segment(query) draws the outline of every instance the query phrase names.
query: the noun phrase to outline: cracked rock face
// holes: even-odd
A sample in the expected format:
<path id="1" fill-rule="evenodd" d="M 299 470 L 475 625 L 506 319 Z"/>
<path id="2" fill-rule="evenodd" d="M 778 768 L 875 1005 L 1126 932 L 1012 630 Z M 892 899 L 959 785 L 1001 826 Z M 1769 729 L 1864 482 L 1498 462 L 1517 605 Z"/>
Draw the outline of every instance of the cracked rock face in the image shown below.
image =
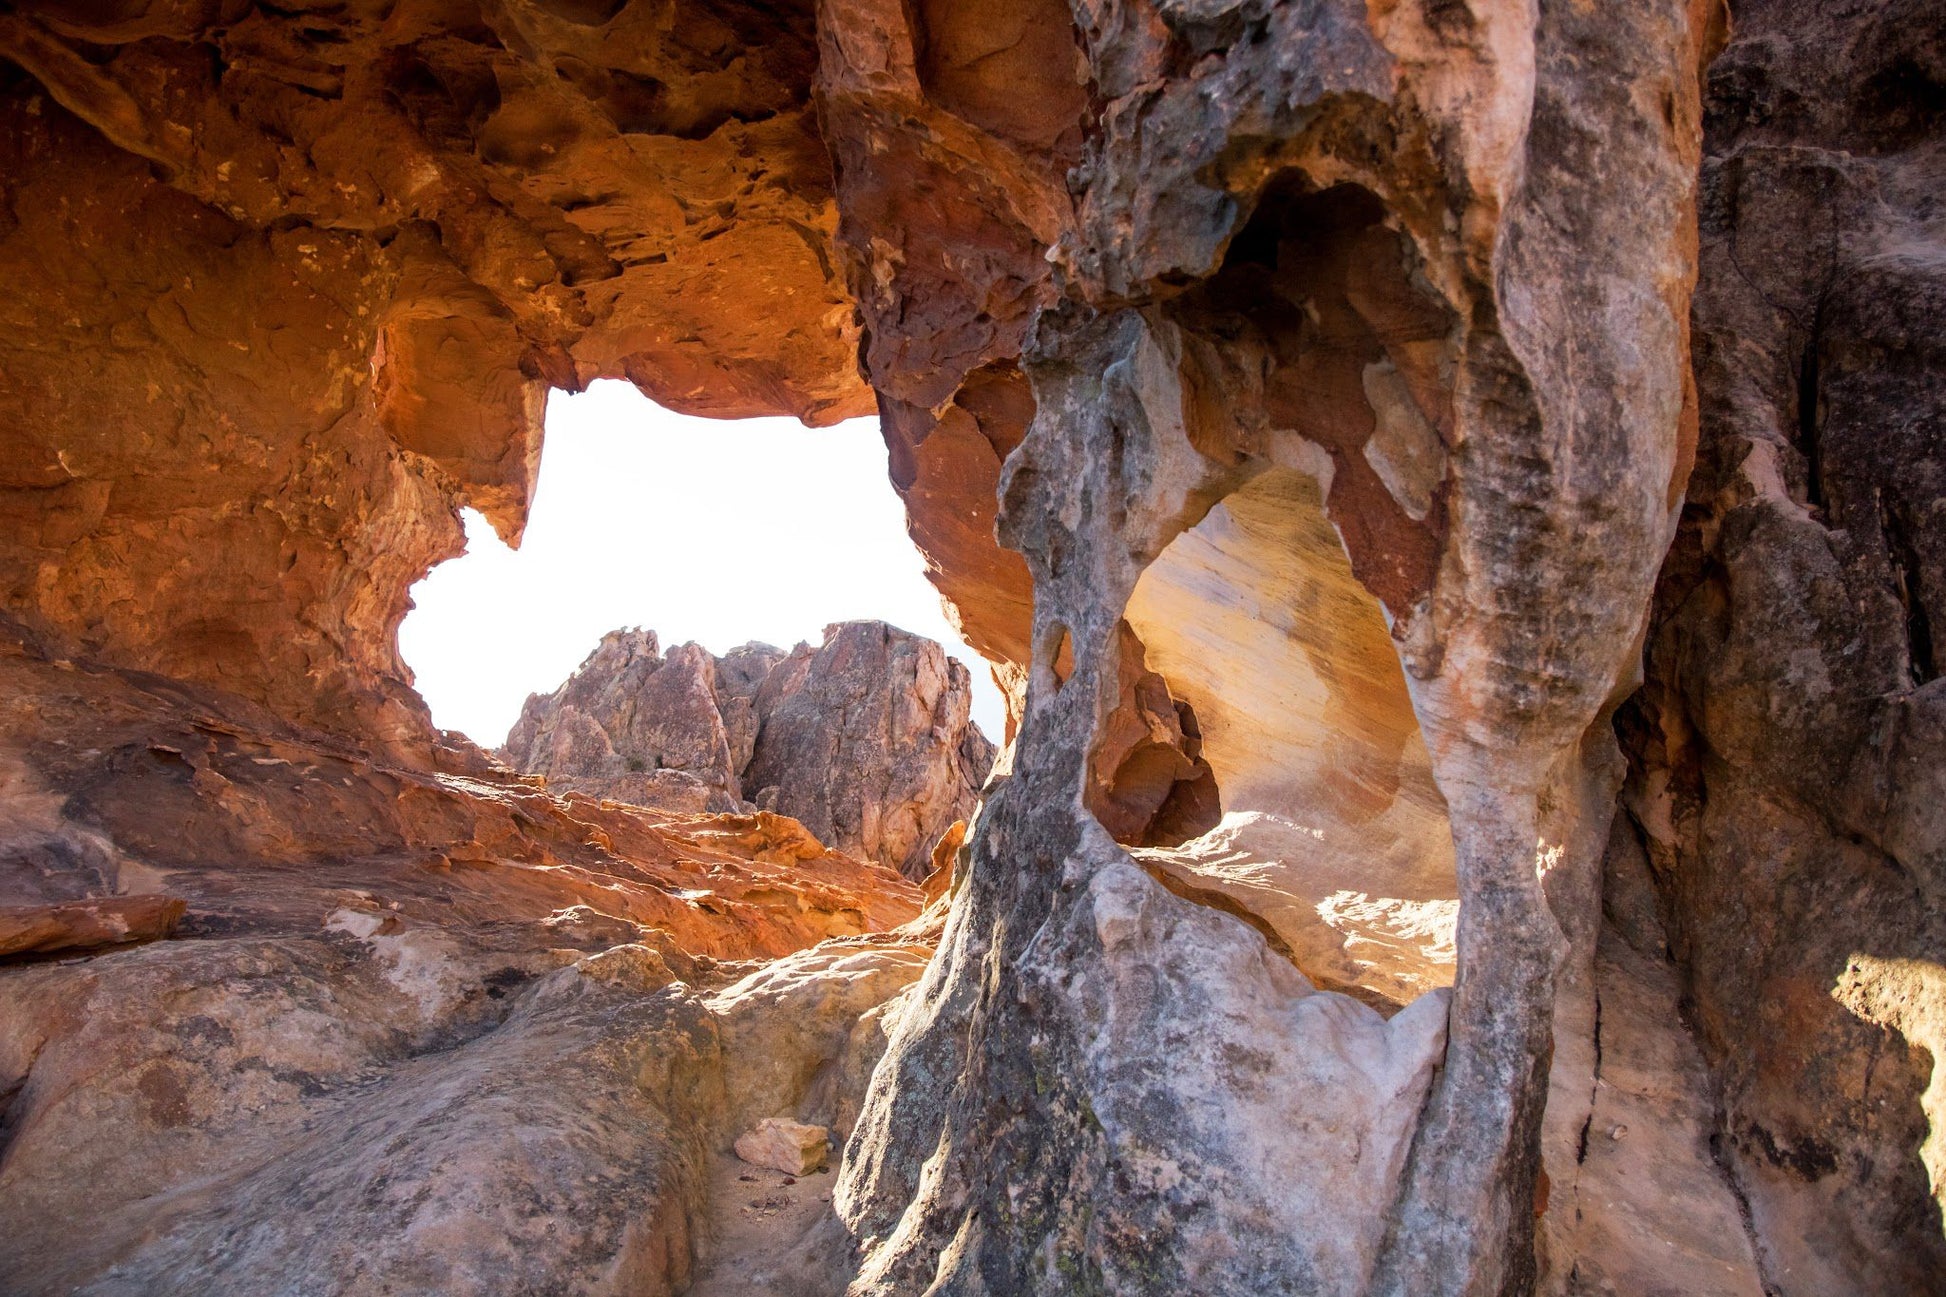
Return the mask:
<path id="1" fill-rule="evenodd" d="M 719 659 L 692 643 L 661 653 L 653 632 L 613 631 L 558 691 L 530 697 L 502 752 L 519 770 L 546 776 L 550 786 L 676 811 L 766 810 L 794 817 L 824 843 L 887 864 L 917 881 L 930 871 L 934 849 L 951 825 L 972 816 L 995 752 L 970 716 L 970 678 L 936 643 L 875 621 L 829 626 L 818 649 L 802 643 L 789 653 L 762 644 L 745 645 Z"/>

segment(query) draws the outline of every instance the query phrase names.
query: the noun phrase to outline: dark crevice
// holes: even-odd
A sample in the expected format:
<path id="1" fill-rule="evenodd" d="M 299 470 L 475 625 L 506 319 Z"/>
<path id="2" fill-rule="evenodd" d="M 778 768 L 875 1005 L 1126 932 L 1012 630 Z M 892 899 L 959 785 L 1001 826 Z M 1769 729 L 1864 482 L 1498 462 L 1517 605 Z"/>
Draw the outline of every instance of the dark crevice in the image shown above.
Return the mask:
<path id="1" fill-rule="evenodd" d="M 1592 1045 L 1593 1049 L 1592 1083 L 1588 1103 L 1588 1110 L 1579 1132 L 1577 1143 L 1576 1165 L 1585 1165 L 1588 1156 L 1589 1142 L 1595 1108 L 1599 1098 L 1602 1070 L 1602 1001 L 1597 971 L 1592 997 L 1593 1005 Z"/>
<path id="2" fill-rule="evenodd" d="M 1809 334 L 1798 368 L 1797 399 L 1798 447 L 1806 463 L 1806 500 L 1811 507 L 1828 515 L 1822 471 L 1821 438 L 1821 413 L 1819 409 L 1819 352 L 1824 324 L 1825 300 L 1821 296 L 1813 312 Z"/>
<path id="3" fill-rule="evenodd" d="M 4 1165 L 5 1158 L 18 1124 L 14 1119 L 14 1107 L 27 1082 L 27 1072 L 23 1071 L 22 1075 L 12 1083 L 0 1088 L 0 1165 Z"/>
<path id="4" fill-rule="evenodd" d="M 1914 685 L 1923 685 L 1939 677 L 1932 628 L 1920 585 L 1922 564 L 1903 518 L 1896 508 L 1887 508 L 1881 499 L 1881 524 L 1896 593 L 1904 610 L 1909 672 Z"/>
<path id="5" fill-rule="evenodd" d="M 1603 1061 L 1602 1026 L 1602 1002 L 1598 987 L 1593 996 L 1594 1017 L 1593 1030 L 1594 1073 L 1597 1078 L 1601 1077 Z"/>
<path id="6" fill-rule="evenodd" d="M 1720 1100 L 1715 1111 L 1715 1127 L 1708 1139 L 1710 1156 L 1720 1178 L 1734 1199 L 1745 1235 L 1749 1241 L 1765 1297 L 1781 1297 L 1781 1291 L 1769 1278 L 1769 1259 L 1756 1225 L 1752 1208 L 1735 1169 L 1728 1138 L 1724 1133 L 1727 1117 Z"/>

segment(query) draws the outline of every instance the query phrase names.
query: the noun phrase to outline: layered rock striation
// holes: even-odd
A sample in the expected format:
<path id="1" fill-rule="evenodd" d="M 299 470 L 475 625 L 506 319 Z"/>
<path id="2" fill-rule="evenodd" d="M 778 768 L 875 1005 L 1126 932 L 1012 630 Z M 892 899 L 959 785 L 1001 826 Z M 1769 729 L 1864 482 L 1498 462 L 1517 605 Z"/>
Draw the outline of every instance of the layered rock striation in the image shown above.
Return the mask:
<path id="1" fill-rule="evenodd" d="M 653 631 L 612 631 L 566 683 L 550 695 L 531 695 L 501 752 L 518 770 L 545 776 L 551 786 L 637 804 L 681 811 L 764 810 L 793 817 L 822 841 L 923 879 L 935 848 L 950 826 L 973 815 L 995 751 L 970 717 L 970 676 L 935 643 L 876 621 L 829 626 L 819 648 L 801 644 L 789 652 L 753 643 L 718 657 L 692 643 L 661 652 Z"/>

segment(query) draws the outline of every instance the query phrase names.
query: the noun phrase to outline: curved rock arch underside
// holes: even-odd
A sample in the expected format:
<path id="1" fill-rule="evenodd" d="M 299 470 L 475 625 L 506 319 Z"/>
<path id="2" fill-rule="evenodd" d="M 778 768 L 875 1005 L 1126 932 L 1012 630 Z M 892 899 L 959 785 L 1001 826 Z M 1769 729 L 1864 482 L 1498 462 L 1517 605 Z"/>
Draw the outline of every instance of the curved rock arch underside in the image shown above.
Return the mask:
<path id="1" fill-rule="evenodd" d="M 728 1132 L 788 1106 L 849 1132 L 826 1220 L 795 1257 L 803 1290 L 880 1294 L 1910 1293 L 1946 1290 L 1946 1054 L 1946 53 L 1936 4 L 1684 0 L 385 0 L 21 0 L 0 13 L 0 903 L 47 908 L 164 891 L 188 898 L 179 941 L 0 969 L 1 1288 L 11 1291 L 742 1292 L 711 1271 L 712 1157 Z M 894 485 L 947 608 L 1010 695 L 1012 735 L 928 928 L 917 889 L 771 815 L 671 818 L 541 791 L 432 727 L 395 647 L 410 584 L 461 547 L 460 504 L 517 541 L 536 476 L 545 393 L 602 377 L 692 414 L 881 417 Z"/>

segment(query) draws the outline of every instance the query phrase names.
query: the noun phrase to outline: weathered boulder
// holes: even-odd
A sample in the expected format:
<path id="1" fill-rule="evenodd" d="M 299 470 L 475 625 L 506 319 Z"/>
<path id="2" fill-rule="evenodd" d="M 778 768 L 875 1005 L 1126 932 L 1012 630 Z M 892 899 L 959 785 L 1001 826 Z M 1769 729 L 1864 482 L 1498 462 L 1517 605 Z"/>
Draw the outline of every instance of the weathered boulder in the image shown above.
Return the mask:
<path id="1" fill-rule="evenodd" d="M 757 1126 L 737 1137 L 734 1147 L 738 1158 L 750 1164 L 775 1170 L 791 1176 L 807 1175 L 823 1167 L 827 1161 L 829 1132 L 824 1127 L 803 1124 L 789 1119 L 772 1117 L 763 1119 Z"/>
<path id="2" fill-rule="evenodd" d="M 793 817 L 824 843 L 889 864 L 916 881 L 930 871 L 933 849 L 950 826 L 971 814 L 994 759 L 994 749 L 970 718 L 970 679 L 935 643 L 875 621 L 830 626 L 819 648 L 801 644 L 790 652 L 749 644 L 718 659 L 693 643 L 661 653 L 652 631 L 612 631 L 568 681 L 551 695 L 531 695 L 501 754 L 521 771 L 545 776 L 551 786 L 664 809 L 690 811 L 762 808 Z"/>

